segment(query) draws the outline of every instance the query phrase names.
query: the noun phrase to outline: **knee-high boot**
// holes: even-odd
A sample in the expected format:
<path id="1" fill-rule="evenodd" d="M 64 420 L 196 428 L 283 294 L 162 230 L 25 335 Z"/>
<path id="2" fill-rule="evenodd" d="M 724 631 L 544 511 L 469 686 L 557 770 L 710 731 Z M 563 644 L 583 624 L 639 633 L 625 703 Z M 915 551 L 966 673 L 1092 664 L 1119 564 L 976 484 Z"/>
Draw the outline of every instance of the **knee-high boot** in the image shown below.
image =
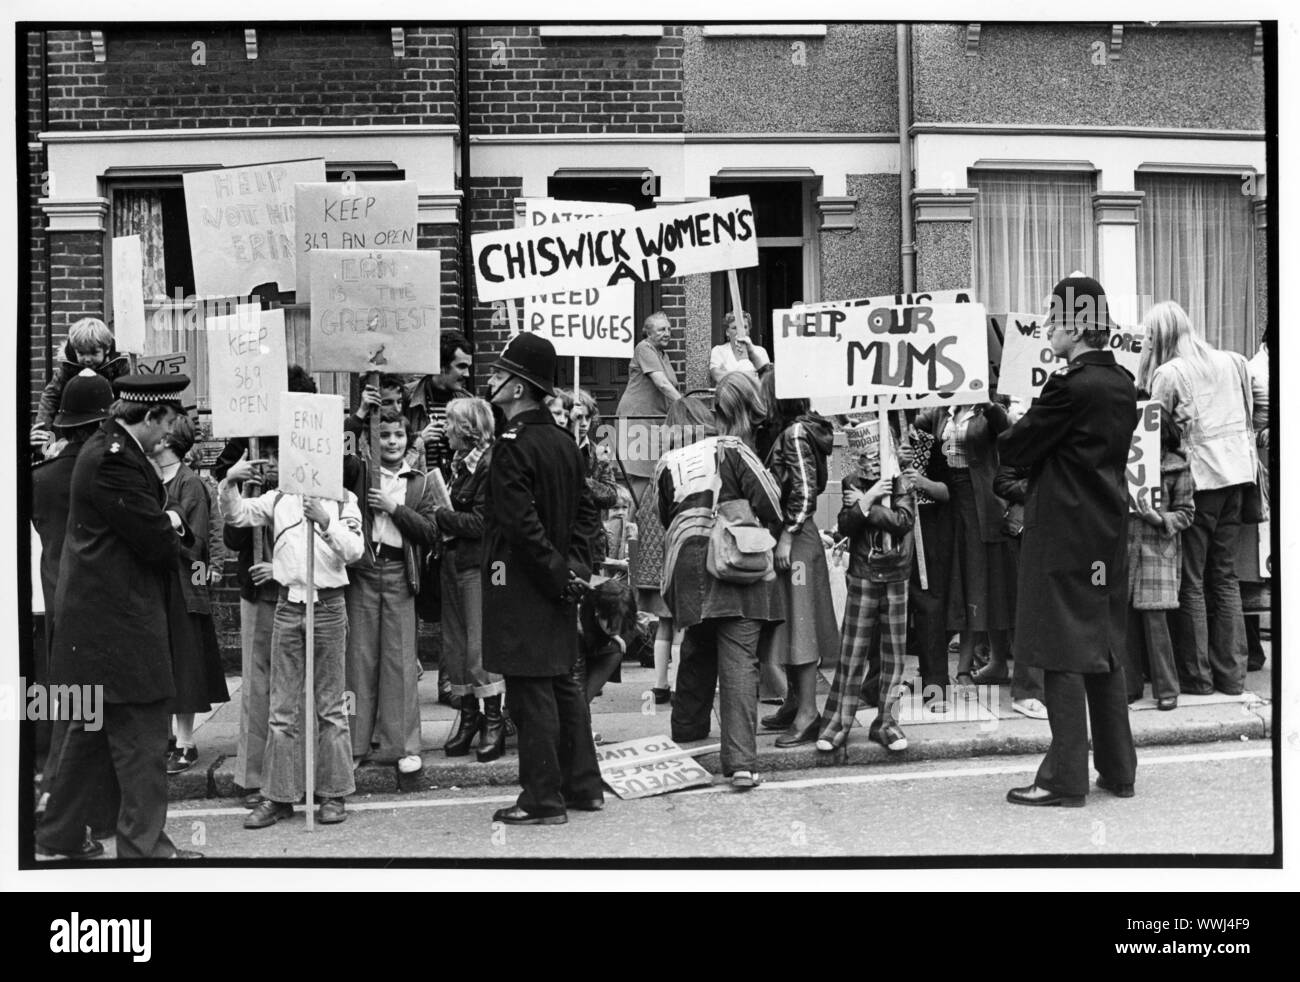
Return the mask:
<path id="1" fill-rule="evenodd" d="M 467 755 L 484 722 L 484 716 L 480 713 L 478 700 L 471 694 L 461 697 L 460 712 L 455 729 L 443 748 L 446 756 L 454 757 Z"/>
<path id="2" fill-rule="evenodd" d="M 484 722 L 476 756 L 478 762 L 488 762 L 496 759 L 502 755 L 505 745 L 505 723 L 502 711 L 500 694 L 484 698 Z"/>

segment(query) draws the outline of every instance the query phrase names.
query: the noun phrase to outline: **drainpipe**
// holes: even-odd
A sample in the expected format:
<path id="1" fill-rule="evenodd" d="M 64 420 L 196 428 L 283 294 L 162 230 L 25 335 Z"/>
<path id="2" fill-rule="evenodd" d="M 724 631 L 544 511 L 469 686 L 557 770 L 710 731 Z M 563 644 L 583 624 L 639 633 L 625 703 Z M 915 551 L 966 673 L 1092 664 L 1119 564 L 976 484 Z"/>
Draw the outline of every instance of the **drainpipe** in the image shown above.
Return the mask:
<path id="1" fill-rule="evenodd" d="M 899 133 L 901 262 L 902 292 L 910 293 L 915 291 L 915 252 L 914 227 L 910 198 L 913 188 L 912 149 L 909 132 L 911 117 L 910 63 L 911 59 L 910 24 L 899 23 L 897 27 L 898 124 Z"/>
<path id="2" fill-rule="evenodd" d="M 462 203 L 460 214 L 460 232 L 462 245 L 460 259 L 461 287 L 461 329 L 463 334 L 472 340 L 473 332 L 471 289 L 471 278 L 473 263 L 470 236 L 470 149 L 468 114 L 468 44 L 469 38 L 467 26 L 460 26 L 458 30 L 458 87 L 460 160 Z"/>
<path id="3" fill-rule="evenodd" d="M 53 319 L 52 308 L 52 273 L 50 236 L 48 229 L 44 230 L 46 267 L 44 282 L 45 318 L 44 354 L 47 380 L 52 376 L 54 369 Z M 40 31 L 41 55 L 41 111 L 39 132 L 47 131 L 49 123 L 48 48 L 47 31 Z M 48 171 L 48 151 L 42 147 L 41 160 Z"/>

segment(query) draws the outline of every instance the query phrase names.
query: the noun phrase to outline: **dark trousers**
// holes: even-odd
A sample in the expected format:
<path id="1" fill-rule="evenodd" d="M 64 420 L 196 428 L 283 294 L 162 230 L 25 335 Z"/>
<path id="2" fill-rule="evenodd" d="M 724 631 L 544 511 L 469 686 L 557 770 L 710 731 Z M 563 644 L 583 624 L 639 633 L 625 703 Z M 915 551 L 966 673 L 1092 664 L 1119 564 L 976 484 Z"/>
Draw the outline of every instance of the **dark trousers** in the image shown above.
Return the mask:
<path id="1" fill-rule="evenodd" d="M 1128 613 L 1125 669 L 1128 699 L 1132 701 L 1142 697 L 1144 673 L 1151 677 L 1153 698 L 1176 698 L 1179 693 L 1179 679 L 1165 610 L 1140 610 L 1130 607 Z"/>
<path id="2" fill-rule="evenodd" d="M 104 806 L 100 797 L 107 786 L 109 795 L 118 802 L 116 846 L 118 859 L 171 857 L 176 849 L 163 830 L 167 812 L 166 754 L 168 719 L 165 700 L 147 704 L 103 704 L 102 728 L 88 731 L 81 720 L 68 721 L 48 785 L 50 796 L 35 835 L 39 846 L 62 852 L 78 850 L 85 838 L 85 827 Z"/>
<path id="3" fill-rule="evenodd" d="M 1081 796 L 1089 791 L 1088 748 L 1088 722 L 1091 721 L 1094 763 L 1100 775 L 1117 784 L 1134 784 L 1137 759 L 1130 726 L 1124 669 L 1112 657 L 1112 671 L 1105 673 L 1087 673 L 1044 671 L 1044 700 L 1049 716 L 1052 742 L 1034 781 L 1038 786 L 1061 794 Z"/>
<path id="4" fill-rule="evenodd" d="M 547 677 L 507 676 L 506 682 L 511 714 L 517 730 L 519 753 L 519 775 L 522 788 L 517 804 L 530 814 L 548 816 L 564 813 L 566 800 L 603 798 L 602 785 L 592 735 L 585 690 L 571 675 Z"/>
<path id="5" fill-rule="evenodd" d="M 1195 693 L 1207 693 L 1215 689 L 1232 695 L 1243 692 L 1246 670 L 1246 656 L 1241 613 L 1240 590 L 1235 568 L 1242 493 L 1240 485 L 1194 493 L 1196 512 L 1193 524 L 1182 533 L 1182 574 L 1178 609 L 1173 618 L 1173 635 L 1182 690 Z"/>
<path id="6" fill-rule="evenodd" d="M 720 693 L 721 741 L 721 761 L 724 777 L 738 770 L 753 770 L 757 763 L 756 737 L 759 676 L 758 644 L 765 622 L 744 618 L 709 619 L 685 629 L 671 719 L 671 733 L 674 741 L 700 740 L 708 736 L 715 689 Z"/>

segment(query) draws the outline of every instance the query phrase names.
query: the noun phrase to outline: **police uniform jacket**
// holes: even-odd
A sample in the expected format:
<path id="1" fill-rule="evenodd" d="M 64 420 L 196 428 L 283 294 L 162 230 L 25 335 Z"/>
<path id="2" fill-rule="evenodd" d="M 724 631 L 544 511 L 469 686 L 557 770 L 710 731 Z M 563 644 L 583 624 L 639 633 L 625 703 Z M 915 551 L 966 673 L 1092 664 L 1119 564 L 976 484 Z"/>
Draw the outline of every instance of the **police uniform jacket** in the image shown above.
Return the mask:
<path id="1" fill-rule="evenodd" d="M 1028 665 L 1054 671 L 1101 673 L 1110 671 L 1124 654 L 1127 596 L 1127 498 L 1125 468 L 1137 416 L 1134 381 L 1108 351 L 1085 351 L 1048 379 L 1042 393 L 1023 418 L 1000 436 L 998 445 L 1002 464 L 1029 469 L 1020 562 L 1014 657 Z"/>
<path id="2" fill-rule="evenodd" d="M 175 576 L 182 548 L 194 540 L 187 526 L 179 537 L 164 510 L 165 492 L 161 481 L 132 435 L 111 419 L 85 443 L 73 470 L 69 514 L 55 605 L 55 638 L 52 655 L 52 680 L 64 684 L 103 684 L 105 700 L 115 703 L 148 703 L 174 696 L 167 607 L 168 577 Z"/>
<path id="3" fill-rule="evenodd" d="M 47 618 L 53 615 L 60 563 L 70 504 L 71 479 L 77 456 L 85 443 L 66 443 L 57 455 L 34 466 L 32 472 L 32 522 L 41 540 L 42 549 L 40 571 Z"/>
<path id="4" fill-rule="evenodd" d="M 575 606 L 561 600 L 571 569 L 585 579 L 589 576 L 588 539 L 582 532 L 599 519 L 585 486 L 586 472 L 582 457 L 570 433 L 556 425 L 548 409 L 540 408 L 514 416 L 494 446 L 487 477 L 482 564 L 483 659 L 486 670 L 507 675 L 546 677 L 568 674 L 577 654 L 577 619 Z"/>

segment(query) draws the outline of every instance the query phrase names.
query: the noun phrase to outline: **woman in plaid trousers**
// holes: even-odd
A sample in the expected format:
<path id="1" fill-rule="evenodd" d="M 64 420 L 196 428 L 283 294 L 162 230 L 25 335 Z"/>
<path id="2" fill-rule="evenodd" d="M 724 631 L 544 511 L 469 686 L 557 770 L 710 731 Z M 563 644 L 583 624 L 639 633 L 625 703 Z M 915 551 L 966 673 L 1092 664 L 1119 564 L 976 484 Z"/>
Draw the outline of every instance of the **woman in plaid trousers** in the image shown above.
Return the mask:
<path id="1" fill-rule="evenodd" d="M 868 736 L 894 752 L 907 748 L 907 739 L 897 719 L 901 698 L 903 661 L 906 649 L 908 584 L 913 557 L 912 528 L 916 511 L 910 485 L 901 475 L 889 480 L 881 480 L 879 455 L 863 456 L 861 477 L 846 478 L 837 529 L 850 539 L 850 564 L 847 574 L 847 598 L 839 661 L 822 718 L 822 730 L 816 745 L 819 751 L 830 752 L 844 745 L 860 704 L 873 630 L 878 620 L 881 626 L 881 663 L 878 711 Z"/>

